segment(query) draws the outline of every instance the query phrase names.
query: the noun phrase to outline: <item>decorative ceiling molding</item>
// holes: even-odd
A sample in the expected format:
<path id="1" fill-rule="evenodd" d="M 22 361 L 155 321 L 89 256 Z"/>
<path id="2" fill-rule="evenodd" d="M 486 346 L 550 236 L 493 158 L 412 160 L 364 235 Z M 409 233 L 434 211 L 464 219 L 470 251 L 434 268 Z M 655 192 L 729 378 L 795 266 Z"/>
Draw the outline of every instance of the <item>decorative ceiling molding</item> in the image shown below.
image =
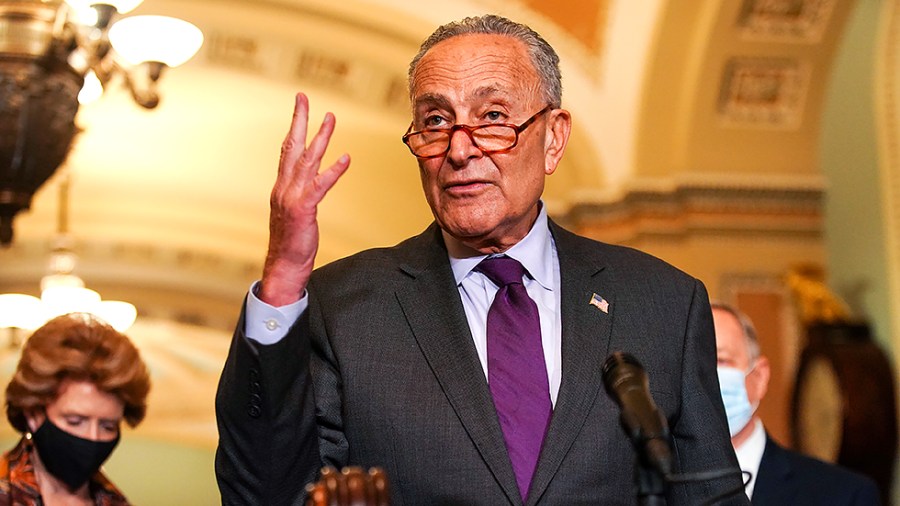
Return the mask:
<path id="1" fill-rule="evenodd" d="M 736 57 L 728 61 L 724 68 L 718 106 L 718 117 L 723 126 L 786 129 L 798 129 L 801 124 L 805 99 L 808 91 L 812 66 L 806 62 L 785 58 Z"/>
<path id="2" fill-rule="evenodd" d="M 370 106 L 392 110 L 404 114 L 408 112 L 407 82 L 403 69 L 391 66 L 382 65 L 373 60 L 349 51 L 340 51 L 314 40 L 305 41 L 298 37 L 289 41 L 271 39 L 262 34 L 242 34 L 229 31 L 223 28 L 209 32 L 202 56 L 210 64 L 241 72 L 247 72 L 265 78 L 315 86 L 337 92 L 353 100 Z"/>
<path id="3" fill-rule="evenodd" d="M 413 40 L 400 33 L 394 33 L 376 23 L 367 24 L 357 19 L 344 19 L 339 13 L 280 6 L 279 2 L 267 1 L 263 4 L 291 15 L 301 15 L 298 28 L 305 23 L 330 24 L 347 31 L 346 36 L 336 32 L 335 37 L 349 37 L 352 31 L 359 38 L 366 39 L 370 49 L 383 43 L 408 47 L 401 64 L 372 58 L 371 52 L 358 51 L 357 45 L 323 44 L 321 38 L 307 35 L 301 27 L 290 35 L 247 31 L 239 27 L 208 21 L 200 24 L 207 39 L 196 59 L 211 65 L 268 79 L 296 84 L 301 87 L 314 86 L 336 92 L 359 103 L 404 114 L 409 112 L 406 65 L 417 49 L 421 40 Z M 557 50 L 572 54 L 583 72 L 599 82 L 608 22 L 609 0 L 592 0 L 586 4 L 567 9 L 541 2 L 524 1 L 525 8 L 520 17 L 562 47 Z M 507 2 L 480 0 L 488 9 L 499 12 Z"/>
<path id="4" fill-rule="evenodd" d="M 836 0 L 744 0 L 737 24 L 742 37 L 749 40 L 810 43 L 820 42 L 831 17 Z"/>
<path id="5" fill-rule="evenodd" d="M 642 236 L 655 235 L 721 234 L 728 233 L 776 235 L 781 234 L 803 234 L 818 238 L 822 234 L 824 188 L 813 183 L 790 186 L 778 184 L 753 184 L 746 182 L 721 182 L 715 183 L 678 182 L 667 188 L 663 185 L 628 190 L 618 199 L 614 201 L 575 204 L 567 213 L 554 216 L 558 221 L 589 236 L 610 242 L 627 242 Z"/>

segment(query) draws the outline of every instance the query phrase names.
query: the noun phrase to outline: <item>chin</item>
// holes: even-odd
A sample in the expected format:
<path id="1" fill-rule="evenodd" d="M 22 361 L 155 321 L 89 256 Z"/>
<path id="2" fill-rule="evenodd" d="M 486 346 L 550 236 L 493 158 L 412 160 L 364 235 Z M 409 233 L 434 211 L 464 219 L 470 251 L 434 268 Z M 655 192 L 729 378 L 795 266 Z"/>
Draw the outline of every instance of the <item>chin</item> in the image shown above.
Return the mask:
<path id="1" fill-rule="evenodd" d="M 439 213 L 435 213 L 442 228 L 453 236 L 463 240 L 482 238 L 489 235 L 495 231 L 501 222 L 495 209 L 474 203 L 470 205 L 457 204 L 450 207 L 446 207 Z"/>
<path id="2" fill-rule="evenodd" d="M 485 227 L 463 226 L 451 223 L 441 227 L 452 236 L 457 239 L 469 243 L 481 242 L 487 240 L 495 228 L 491 227 Z"/>

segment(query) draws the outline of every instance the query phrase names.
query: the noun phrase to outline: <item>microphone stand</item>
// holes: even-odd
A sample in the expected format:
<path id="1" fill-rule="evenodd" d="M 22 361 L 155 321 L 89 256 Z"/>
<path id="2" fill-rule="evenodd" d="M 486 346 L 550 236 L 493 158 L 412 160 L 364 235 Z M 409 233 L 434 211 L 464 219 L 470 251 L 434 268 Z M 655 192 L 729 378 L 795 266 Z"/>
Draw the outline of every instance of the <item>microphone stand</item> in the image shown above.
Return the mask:
<path id="1" fill-rule="evenodd" d="M 649 380 L 643 367 L 637 359 L 627 353 L 615 352 L 605 360 L 602 368 L 604 385 L 608 393 L 621 408 L 620 423 L 624 431 L 628 435 L 636 454 L 634 477 L 638 501 L 641 506 L 666 506 L 665 493 L 669 476 L 672 472 L 672 457 L 667 420 L 653 401 L 649 388 Z"/>
<path id="2" fill-rule="evenodd" d="M 666 506 L 665 494 L 667 485 L 666 479 L 656 466 L 651 465 L 643 455 L 642 452 L 638 452 L 637 458 L 635 462 L 635 470 L 634 477 L 638 502 L 639 506 Z"/>

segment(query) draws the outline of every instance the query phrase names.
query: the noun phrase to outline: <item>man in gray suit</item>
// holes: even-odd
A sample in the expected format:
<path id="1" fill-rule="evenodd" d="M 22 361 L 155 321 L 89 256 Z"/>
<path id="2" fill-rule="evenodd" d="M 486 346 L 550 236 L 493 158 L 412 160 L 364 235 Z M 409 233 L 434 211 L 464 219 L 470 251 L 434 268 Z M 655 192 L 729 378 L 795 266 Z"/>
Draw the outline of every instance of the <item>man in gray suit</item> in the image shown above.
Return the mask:
<path id="1" fill-rule="evenodd" d="M 249 293 L 221 379 L 216 404 L 220 441 L 215 467 L 224 504 L 294 504 L 302 500 L 304 485 L 316 479 L 319 466 L 381 466 L 390 478 L 394 505 L 518 505 L 635 504 L 635 450 L 619 424 L 619 408 L 603 391 L 601 366 L 611 351 L 625 351 L 640 359 L 649 374 L 651 391 L 670 428 L 676 473 L 734 470 L 726 477 L 668 487 L 668 504 L 695 504 L 733 490 L 732 502 L 746 504 L 716 380 L 715 342 L 707 293 L 699 281 L 646 254 L 581 238 L 552 223 L 541 200 L 545 177 L 556 171 L 570 135 L 571 117 L 561 106 L 561 82 L 556 52 L 529 28 L 494 15 L 444 25 L 425 41 L 409 68 L 413 122 L 404 140 L 418 160 L 423 189 L 436 221 L 422 233 L 393 247 L 366 251 L 312 271 L 318 239 L 315 208 L 350 164 L 346 154 L 322 171 L 319 166 L 335 124 L 330 114 L 307 146 L 307 99 L 299 94 L 271 200 L 270 242 L 262 279 Z M 516 442 L 527 430 L 499 399 L 498 383 L 523 372 L 519 366 L 503 368 L 498 352 L 521 352 L 525 345 L 496 346 L 497 325 L 491 323 L 500 295 L 524 288 L 533 312 L 537 371 L 541 377 L 526 388 L 508 387 L 515 409 L 529 407 L 535 394 L 548 410 L 538 433 L 538 451 L 526 456 Z M 508 285 L 489 276 L 483 265 L 498 256 L 524 270 Z"/>

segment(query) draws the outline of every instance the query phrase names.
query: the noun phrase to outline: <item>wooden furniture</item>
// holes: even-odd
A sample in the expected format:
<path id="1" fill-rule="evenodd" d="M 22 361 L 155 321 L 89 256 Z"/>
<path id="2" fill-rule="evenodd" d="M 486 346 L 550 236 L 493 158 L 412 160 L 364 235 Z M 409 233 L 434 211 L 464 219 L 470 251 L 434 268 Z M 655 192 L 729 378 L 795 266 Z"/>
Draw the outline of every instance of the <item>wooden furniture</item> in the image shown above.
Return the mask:
<path id="1" fill-rule="evenodd" d="M 338 471 L 332 467 L 326 467 L 322 469 L 320 479 L 315 483 L 307 485 L 307 499 L 306 506 L 390 506 L 389 489 L 386 474 L 379 468 L 373 468 L 367 471 L 355 466 L 350 466 Z"/>

